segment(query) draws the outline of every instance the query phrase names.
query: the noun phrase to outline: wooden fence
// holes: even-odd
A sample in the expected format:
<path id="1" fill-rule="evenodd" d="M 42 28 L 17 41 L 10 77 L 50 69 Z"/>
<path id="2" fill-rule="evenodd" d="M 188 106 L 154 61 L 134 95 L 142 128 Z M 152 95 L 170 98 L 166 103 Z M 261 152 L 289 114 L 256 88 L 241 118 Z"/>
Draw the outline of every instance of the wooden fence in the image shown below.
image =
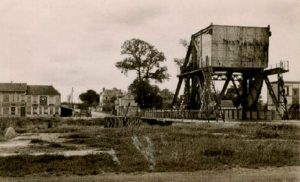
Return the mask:
<path id="1" fill-rule="evenodd" d="M 139 116 L 141 117 L 150 118 L 163 118 L 182 119 L 196 119 L 200 120 L 207 119 L 207 115 L 205 112 L 197 110 L 159 110 L 151 109 L 149 110 L 143 110 L 139 112 Z M 248 111 L 247 114 L 247 120 L 281 120 L 281 116 L 275 111 Z M 241 120 L 242 118 L 242 110 L 240 109 L 223 109 L 225 120 Z M 299 119 L 299 112 L 295 113 L 290 113 L 291 116 L 297 116 L 297 118 L 290 118 L 293 119 Z M 212 119 L 216 118 L 212 115 L 211 116 L 211 120 Z"/>

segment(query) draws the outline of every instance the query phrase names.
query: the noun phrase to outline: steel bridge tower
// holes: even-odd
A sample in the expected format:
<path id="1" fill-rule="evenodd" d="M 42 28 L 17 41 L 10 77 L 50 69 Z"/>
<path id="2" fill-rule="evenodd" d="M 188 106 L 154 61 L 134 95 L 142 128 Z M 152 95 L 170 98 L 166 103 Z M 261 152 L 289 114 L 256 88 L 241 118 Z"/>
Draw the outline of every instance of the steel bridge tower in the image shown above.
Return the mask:
<path id="1" fill-rule="evenodd" d="M 199 31 L 191 36 L 191 40 L 186 55 L 185 60 L 180 70 L 181 72 L 178 76 L 179 79 L 172 105 L 176 103 L 182 83 L 184 82 L 184 101 L 185 109 L 198 110 L 203 111 L 208 119 L 213 114 L 217 119 L 222 117 L 221 101 L 223 98 L 230 82 L 232 83 L 237 98 L 235 102 L 236 106 L 240 105 L 242 109 L 242 118 L 247 120 L 247 111 L 255 109 L 260 95 L 264 80 L 275 106 L 283 119 L 287 119 L 287 114 L 286 101 L 284 89 L 283 73 L 288 72 L 288 65 L 279 64 L 278 66 L 268 69 L 269 36 L 271 36 L 270 27 L 254 27 L 214 25 L 212 24 L 206 28 Z M 268 77 L 271 75 L 278 75 L 278 94 L 276 95 L 272 87 Z M 220 93 L 215 89 L 215 81 L 225 81 Z"/>

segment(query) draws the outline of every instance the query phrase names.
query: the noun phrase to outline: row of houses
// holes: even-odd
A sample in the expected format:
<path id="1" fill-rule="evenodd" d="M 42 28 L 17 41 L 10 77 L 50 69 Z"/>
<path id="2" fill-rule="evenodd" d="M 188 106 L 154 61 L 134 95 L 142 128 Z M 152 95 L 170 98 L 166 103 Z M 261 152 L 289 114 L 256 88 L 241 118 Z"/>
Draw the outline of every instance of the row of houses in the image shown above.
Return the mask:
<path id="1" fill-rule="evenodd" d="M 61 105 L 61 96 L 59 92 L 51 85 L 29 85 L 26 83 L 0 83 L 0 117 L 38 117 L 61 116 L 62 111 L 65 107 Z M 99 97 L 100 102 L 99 106 L 101 111 L 106 103 L 113 102 L 113 109 L 117 115 L 123 115 L 126 113 L 132 115 L 136 113 L 137 109 L 137 104 L 134 100 L 133 95 L 125 92 L 119 89 L 114 88 L 112 89 L 103 89 Z"/>
<path id="2" fill-rule="evenodd" d="M 18 117 L 33 116 L 55 116 L 55 115 L 59 116 L 61 111 L 60 110 L 61 97 L 59 92 L 51 85 L 28 85 L 25 83 L 0 83 L 0 116 L 5 117 L 10 117 L 14 116 Z"/>

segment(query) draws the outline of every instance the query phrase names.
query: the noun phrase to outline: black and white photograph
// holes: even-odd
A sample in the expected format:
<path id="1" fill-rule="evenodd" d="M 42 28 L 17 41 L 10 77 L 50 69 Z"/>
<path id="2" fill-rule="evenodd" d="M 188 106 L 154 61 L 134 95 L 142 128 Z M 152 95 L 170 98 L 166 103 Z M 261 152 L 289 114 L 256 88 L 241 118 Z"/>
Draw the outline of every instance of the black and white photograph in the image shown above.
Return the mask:
<path id="1" fill-rule="evenodd" d="M 300 182 L 300 1 L 296 0 L 106 0 L 0 0 L 0 181 L 45 182 L 57 181 L 62 182 L 100 181 L 115 182 L 199 182 Z"/>

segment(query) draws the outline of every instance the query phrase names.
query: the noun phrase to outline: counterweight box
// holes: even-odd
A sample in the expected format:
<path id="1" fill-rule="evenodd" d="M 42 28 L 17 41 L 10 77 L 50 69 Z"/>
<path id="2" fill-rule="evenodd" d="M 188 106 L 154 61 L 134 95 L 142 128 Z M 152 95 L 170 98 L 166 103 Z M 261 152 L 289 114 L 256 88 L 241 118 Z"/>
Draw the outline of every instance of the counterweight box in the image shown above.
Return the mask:
<path id="1" fill-rule="evenodd" d="M 207 67 L 212 67 L 222 69 L 222 68 L 226 69 L 229 68 L 233 69 L 266 68 L 268 65 L 269 36 L 271 36 L 270 27 L 252 27 L 238 26 L 216 25 L 211 25 L 204 29 L 193 35 L 194 45 L 196 50 L 192 51 L 193 62 L 200 68 Z"/>

